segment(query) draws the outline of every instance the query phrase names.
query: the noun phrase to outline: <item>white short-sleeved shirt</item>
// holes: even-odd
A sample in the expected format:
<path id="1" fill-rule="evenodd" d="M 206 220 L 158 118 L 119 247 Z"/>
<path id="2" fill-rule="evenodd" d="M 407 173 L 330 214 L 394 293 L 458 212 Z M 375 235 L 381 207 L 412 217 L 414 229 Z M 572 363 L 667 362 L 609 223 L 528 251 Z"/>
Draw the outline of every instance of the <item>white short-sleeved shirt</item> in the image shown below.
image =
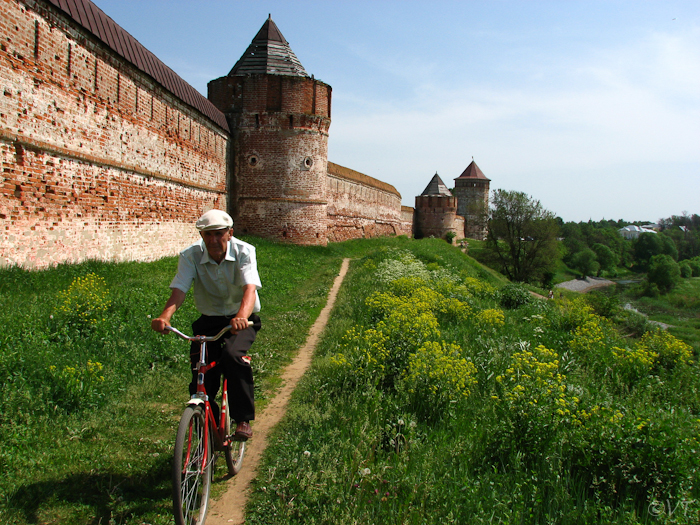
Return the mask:
<path id="1" fill-rule="evenodd" d="M 257 268 L 256 254 L 254 246 L 232 237 L 229 242 L 226 255 L 220 265 L 210 258 L 202 240 L 188 247 L 179 254 L 178 271 L 170 285 L 171 289 L 176 288 L 187 293 L 194 282 L 193 296 L 197 310 L 203 315 L 216 316 L 232 316 L 238 312 L 243 296 L 243 286 L 250 284 L 256 285 L 256 295 L 254 312 L 260 312 L 260 302 L 257 291 L 262 287 Z"/>

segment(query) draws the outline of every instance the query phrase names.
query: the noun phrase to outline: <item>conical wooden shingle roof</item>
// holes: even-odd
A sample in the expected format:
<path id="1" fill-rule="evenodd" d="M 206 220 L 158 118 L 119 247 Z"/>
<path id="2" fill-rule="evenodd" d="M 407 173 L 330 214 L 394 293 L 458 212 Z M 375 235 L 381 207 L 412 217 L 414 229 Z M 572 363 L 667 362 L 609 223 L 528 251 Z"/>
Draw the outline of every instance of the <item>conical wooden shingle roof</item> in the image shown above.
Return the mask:
<path id="1" fill-rule="evenodd" d="M 467 178 L 472 179 L 479 179 L 489 181 L 491 180 L 487 178 L 476 164 L 474 160 L 473 160 L 460 176 L 454 180 Z"/>
<path id="2" fill-rule="evenodd" d="M 242 56 L 233 67 L 228 76 L 239 76 L 251 74 L 266 74 L 308 77 L 309 76 L 272 19 L 268 18 L 252 41 L 250 45 Z"/>
<path id="3" fill-rule="evenodd" d="M 422 196 L 431 195 L 435 195 L 452 196 L 452 194 L 436 172 L 431 180 L 421 195 Z"/>

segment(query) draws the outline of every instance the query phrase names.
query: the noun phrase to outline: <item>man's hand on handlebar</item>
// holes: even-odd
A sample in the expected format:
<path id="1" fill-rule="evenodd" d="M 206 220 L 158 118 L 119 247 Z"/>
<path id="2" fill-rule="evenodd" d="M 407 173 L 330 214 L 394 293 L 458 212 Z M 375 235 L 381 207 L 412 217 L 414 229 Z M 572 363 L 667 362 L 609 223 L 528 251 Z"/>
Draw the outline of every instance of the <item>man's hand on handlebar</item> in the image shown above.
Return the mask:
<path id="1" fill-rule="evenodd" d="M 166 327 L 171 326 L 169 322 L 161 318 L 152 319 L 151 326 L 153 330 L 163 334 L 167 333 Z"/>
<path id="2" fill-rule="evenodd" d="M 232 333 L 236 334 L 240 331 L 247 329 L 249 327 L 249 323 L 248 319 L 244 318 L 235 317 L 230 320 L 231 328 Z"/>

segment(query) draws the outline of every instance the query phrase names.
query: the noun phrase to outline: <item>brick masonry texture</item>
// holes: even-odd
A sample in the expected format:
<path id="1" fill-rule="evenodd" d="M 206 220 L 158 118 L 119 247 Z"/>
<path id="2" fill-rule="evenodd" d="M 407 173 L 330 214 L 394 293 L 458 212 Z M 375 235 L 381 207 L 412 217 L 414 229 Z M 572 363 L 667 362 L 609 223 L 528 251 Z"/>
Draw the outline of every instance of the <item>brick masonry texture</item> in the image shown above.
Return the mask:
<path id="1" fill-rule="evenodd" d="M 480 217 L 478 212 L 488 209 L 488 199 L 490 187 L 489 181 L 478 179 L 463 179 L 457 178 L 455 181 L 455 187 L 452 193 L 458 198 L 457 214 L 465 219 L 464 233 L 466 237 L 482 240 L 486 238 L 487 232 L 487 228 L 482 217 Z"/>
<path id="2" fill-rule="evenodd" d="M 436 237 L 443 238 L 449 233 L 453 233 L 460 238 L 464 230 L 464 219 L 457 215 L 457 198 L 440 195 L 425 195 L 416 197 L 415 213 L 415 236 L 419 238 L 428 237 Z"/>
<path id="3" fill-rule="evenodd" d="M 360 237 L 412 234 L 414 209 L 401 206 L 401 196 L 391 185 L 327 161 L 331 109 L 331 86 L 311 77 L 256 75 L 218 78 L 209 84 L 209 98 L 226 116 L 231 134 L 119 56 L 55 6 L 40 0 L 0 0 L 0 159 L 3 168 L 0 183 L 0 266 L 18 265 L 38 270 L 62 262 L 91 260 L 153 260 L 174 254 L 199 237 L 192 225 L 200 214 L 211 208 L 227 209 L 236 219 L 236 232 L 254 234 L 297 244 L 318 244 Z"/>
<path id="4" fill-rule="evenodd" d="M 329 225 L 328 240 L 339 241 L 355 238 L 395 235 L 411 235 L 412 225 L 412 213 L 402 215 L 401 196 L 392 186 L 362 174 L 335 164 L 328 163 L 327 191 L 329 203 L 328 207 Z"/>
<path id="5" fill-rule="evenodd" d="M 297 244 L 324 245 L 328 242 L 383 235 L 411 234 L 412 224 L 401 216 L 401 197 L 392 186 L 352 170 L 327 162 L 327 147 L 331 108 L 331 87 L 322 82 L 308 77 L 289 77 L 260 74 L 219 78 L 210 82 L 208 89 L 209 98 L 226 116 L 233 133 L 232 146 L 233 152 L 231 170 L 234 174 L 231 208 L 236 222 L 236 232 L 255 234 Z"/>
<path id="6" fill-rule="evenodd" d="M 3 166 L 0 214 L 4 226 L 0 235 L 0 264 L 39 268 L 65 261 L 75 262 L 92 258 L 107 260 L 150 260 L 174 254 L 197 236 L 191 224 L 205 209 L 227 207 L 226 167 L 228 134 L 113 54 L 67 18 L 42 3 L 0 0 L 1 19 L 0 56 L 0 148 Z"/>

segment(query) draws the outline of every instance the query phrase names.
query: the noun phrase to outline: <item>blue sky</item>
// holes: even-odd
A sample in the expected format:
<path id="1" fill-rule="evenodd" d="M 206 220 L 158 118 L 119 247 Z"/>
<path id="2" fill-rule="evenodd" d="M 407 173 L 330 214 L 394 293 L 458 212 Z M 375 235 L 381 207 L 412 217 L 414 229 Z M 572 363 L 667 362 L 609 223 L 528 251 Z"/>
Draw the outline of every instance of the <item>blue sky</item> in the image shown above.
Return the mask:
<path id="1" fill-rule="evenodd" d="M 333 86 L 333 97 L 328 160 L 395 185 L 405 205 L 412 206 L 436 171 L 450 188 L 473 157 L 495 188 L 526 192 L 566 221 L 616 219 L 653 221 L 685 212 L 700 214 L 700 1 L 681 1 L 433 1 L 336 0 L 314 1 L 93 0 L 99 7 L 205 96 L 207 81 L 227 74 L 270 14 L 309 74 Z"/>

